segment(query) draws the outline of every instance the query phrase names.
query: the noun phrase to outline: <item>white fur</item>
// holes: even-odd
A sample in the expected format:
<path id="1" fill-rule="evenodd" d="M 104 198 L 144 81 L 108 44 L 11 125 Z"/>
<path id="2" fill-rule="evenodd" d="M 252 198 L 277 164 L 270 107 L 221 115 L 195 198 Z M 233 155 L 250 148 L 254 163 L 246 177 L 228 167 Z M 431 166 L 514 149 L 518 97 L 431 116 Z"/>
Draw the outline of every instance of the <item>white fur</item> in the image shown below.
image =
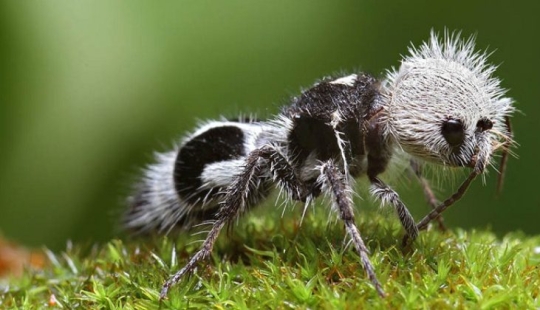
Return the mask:
<path id="1" fill-rule="evenodd" d="M 341 156 L 343 163 L 343 167 L 345 178 L 348 179 L 349 177 L 349 164 L 347 160 L 345 149 L 346 147 L 345 143 L 346 144 L 345 140 L 343 140 L 342 135 L 344 135 L 343 133 L 339 131 L 337 127 L 338 125 L 342 120 L 342 115 L 341 115 L 339 110 L 337 110 L 333 113 L 332 114 L 332 118 L 331 125 L 334 131 L 334 133 L 337 143 L 338 147 L 340 150 Z M 355 74 L 355 78 L 356 80 L 356 76 Z"/>
<path id="2" fill-rule="evenodd" d="M 484 117 L 493 121 L 493 131 L 497 131 L 509 139 L 504 119 L 513 112 L 512 99 L 505 97 L 505 90 L 500 87 L 500 82 L 493 74 L 495 67 L 487 63 L 487 54 L 474 51 L 474 37 L 462 41 L 459 34 L 444 34 L 441 39 L 432 31 L 431 39 L 417 48 L 413 46 L 409 48 L 409 54 L 402 59 L 400 69 L 388 71 L 386 79 L 383 84 L 383 95 L 382 104 L 384 108 L 382 120 L 387 137 L 408 153 L 421 158 L 442 164 L 454 166 L 468 164 L 478 144 L 475 135 L 476 125 L 479 119 Z M 441 133 L 441 124 L 449 118 L 459 119 L 464 123 L 466 134 L 463 152 L 456 158 L 451 158 L 452 150 Z M 493 134 L 489 134 L 490 141 L 499 138 Z M 486 157 L 486 164 L 490 160 Z"/>
<path id="3" fill-rule="evenodd" d="M 143 199 L 138 200 L 146 203 L 138 207 L 135 212 L 126 218 L 125 227 L 143 231 L 159 230 L 163 232 L 172 229 L 178 221 L 187 216 L 193 208 L 203 208 L 211 204 L 217 203 L 213 197 L 205 197 L 194 204 L 189 204 L 178 196 L 174 182 L 173 174 L 177 155 L 185 143 L 209 130 L 216 128 L 230 126 L 240 128 L 244 135 L 244 152 L 248 154 L 255 149 L 265 145 L 283 135 L 285 128 L 281 125 L 258 122 L 235 122 L 224 120 L 210 120 L 202 123 L 190 134 L 183 138 L 181 144 L 175 147 L 172 151 L 155 154 L 155 162 L 147 167 L 137 190 L 139 193 L 143 193 Z M 230 185 L 245 164 L 245 157 L 235 160 L 231 160 L 208 164 L 204 168 L 200 177 L 202 185 L 199 190 L 221 187 L 225 188 Z M 128 202 L 131 206 L 136 197 L 128 197 Z"/>
<path id="4" fill-rule="evenodd" d="M 357 74 L 351 74 L 351 75 L 339 78 L 329 83 L 332 84 L 339 84 L 347 86 L 353 86 L 357 79 Z"/>
<path id="5" fill-rule="evenodd" d="M 394 146 L 394 158 L 387 170 L 404 170 L 404 164 L 396 165 L 400 158 L 407 163 L 410 156 L 448 166 L 462 166 L 470 164 L 473 153 L 483 159 L 483 164 L 488 165 L 493 152 L 504 142 L 512 142 L 509 132 L 504 124 L 505 120 L 514 110 L 511 99 L 506 97 L 498 79 L 492 76 L 496 68 L 487 63 L 487 54 L 475 52 L 473 37 L 463 41 L 458 34 L 444 34 L 441 39 L 432 31 L 430 40 L 419 47 L 409 47 L 409 55 L 403 57 L 400 68 L 388 71 L 381 87 L 382 97 L 374 106 L 382 109 L 379 121 L 384 130 L 385 142 Z M 156 154 L 156 162 L 147 168 L 140 186 L 143 190 L 145 205 L 139 207 L 127 218 L 126 227 L 145 230 L 169 230 L 194 208 L 203 208 L 215 201 L 216 197 L 201 198 L 195 205 L 189 205 L 176 194 L 173 176 L 176 157 L 180 148 L 190 140 L 213 128 L 233 126 L 241 129 L 244 134 L 244 150 L 246 154 L 265 145 L 276 146 L 283 157 L 289 154 L 287 137 L 293 128 L 293 120 L 280 113 L 277 117 L 265 122 L 232 122 L 225 119 L 203 122 L 177 146 L 170 152 Z M 219 187 L 226 188 L 233 182 L 245 163 L 245 157 L 206 165 L 200 177 L 202 182 L 201 190 Z M 441 124 L 450 118 L 462 120 L 466 131 L 464 146 L 457 156 L 441 134 Z M 337 128 L 343 117 L 338 109 L 332 115 L 330 125 L 333 129 L 340 150 L 344 173 L 347 180 L 347 199 L 351 199 L 350 191 L 349 164 L 345 153 L 347 146 L 342 133 Z M 329 194 L 321 172 L 322 166 L 315 153 L 311 153 L 297 173 L 301 181 L 316 178 L 323 184 L 323 192 Z M 493 121 L 493 129 L 478 136 L 476 125 L 481 117 Z M 359 76 L 355 74 L 332 80 L 331 84 L 353 86 Z M 388 204 L 389 195 L 384 195 L 382 188 L 371 186 L 371 194 L 379 198 L 383 204 Z M 367 161 L 353 163 L 365 172 Z M 308 198 L 304 210 L 309 206 L 313 198 Z M 291 163 L 294 158 L 285 158 Z"/>
<path id="6" fill-rule="evenodd" d="M 215 187 L 224 187 L 230 185 L 234 180 L 237 175 L 236 172 L 241 171 L 245 164 L 245 159 L 239 159 L 235 160 L 230 160 L 226 161 L 207 164 L 204 169 L 200 177 L 203 183 L 203 188 L 207 189 Z"/>
<path id="7" fill-rule="evenodd" d="M 165 153 L 155 153 L 155 160 L 156 162 L 148 166 L 144 172 L 144 176 L 141 182 L 138 186 L 146 189 L 144 192 L 144 198 L 147 204 L 139 208 L 136 213 L 128 217 L 125 224 L 126 227 L 146 231 L 157 230 L 155 229 L 163 230 L 167 227 L 172 227 L 184 214 L 188 209 L 183 201 L 180 200 L 176 192 L 173 177 L 174 166 L 179 147 L 175 147 L 173 150 Z M 134 199 L 136 197 L 128 197 L 128 203 Z"/>

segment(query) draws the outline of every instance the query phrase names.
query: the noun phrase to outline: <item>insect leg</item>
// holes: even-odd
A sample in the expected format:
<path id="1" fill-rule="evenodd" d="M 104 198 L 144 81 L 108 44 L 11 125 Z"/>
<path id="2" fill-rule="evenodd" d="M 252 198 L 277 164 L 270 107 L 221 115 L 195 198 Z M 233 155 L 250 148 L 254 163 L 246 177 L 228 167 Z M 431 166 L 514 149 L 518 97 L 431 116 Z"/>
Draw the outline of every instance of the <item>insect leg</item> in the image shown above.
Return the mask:
<path id="1" fill-rule="evenodd" d="M 311 193 L 306 186 L 298 177 L 292 166 L 286 157 L 281 153 L 278 150 L 274 145 L 267 145 L 259 148 L 259 156 L 267 160 L 270 171 L 272 174 L 273 180 L 281 186 L 293 200 L 305 202 L 307 198 Z"/>
<path id="2" fill-rule="evenodd" d="M 397 213 L 402 225 L 407 232 L 407 236 L 414 240 L 418 235 L 418 229 L 414 220 L 414 219 L 407 208 L 400 199 L 398 194 L 391 188 L 383 182 L 377 177 L 370 177 L 371 187 L 370 191 L 372 195 L 378 199 L 384 204 L 390 204 L 396 209 Z"/>
<path id="3" fill-rule="evenodd" d="M 361 262 L 370 280 L 381 297 L 385 297 L 386 294 L 376 276 L 373 266 L 370 261 L 368 256 L 369 252 L 362 239 L 359 231 L 354 222 L 352 195 L 352 191 L 350 186 L 347 182 L 344 174 L 337 169 L 332 160 L 330 160 L 322 165 L 319 180 L 323 185 L 323 188 L 328 191 L 332 198 L 335 206 L 339 213 L 340 218 L 344 222 L 347 232 L 351 237 L 354 245 L 360 256 Z"/>
<path id="4" fill-rule="evenodd" d="M 472 182 L 481 172 L 475 169 L 461 185 L 455 193 L 438 206 L 424 217 L 417 225 L 418 230 L 422 230 L 426 229 L 428 224 L 434 219 L 438 217 L 450 206 L 460 199 L 465 193 Z M 407 234 L 403 239 L 403 245 L 407 244 L 409 241 L 409 237 Z"/>
<path id="5" fill-rule="evenodd" d="M 261 170 L 269 169 L 273 175 L 273 179 L 284 188 L 291 197 L 295 200 L 305 201 L 309 193 L 305 186 L 297 177 L 292 167 L 285 157 L 273 146 L 267 145 L 253 151 L 248 155 L 244 169 L 237 177 L 236 181 L 229 187 L 217 215 L 217 219 L 214 223 L 200 250 L 191 258 L 187 265 L 171 277 L 163 286 L 160 297 L 161 299 L 165 298 L 169 289 L 174 285 L 179 282 L 184 275 L 190 272 L 194 269 L 198 262 L 204 259 L 210 255 L 214 244 L 221 230 L 241 213 L 245 209 L 248 204 L 249 198 L 258 185 Z"/>
<path id="6" fill-rule="evenodd" d="M 433 210 L 420 221 L 417 226 L 420 231 L 426 228 L 430 221 L 440 216 L 440 214 L 446 210 L 450 206 L 461 198 L 464 194 L 473 180 L 476 178 L 479 173 L 478 171 L 473 171 L 469 176 L 460 186 L 456 192 L 436 208 Z"/>
<path id="7" fill-rule="evenodd" d="M 193 271 L 197 264 L 199 262 L 210 256 L 215 242 L 224 226 L 239 216 L 241 212 L 245 210 L 249 202 L 250 196 L 259 183 L 258 180 L 261 167 L 264 163 L 261 159 L 261 151 L 257 148 L 247 156 L 245 165 L 243 171 L 237 176 L 235 180 L 227 189 L 224 199 L 220 204 L 220 208 L 216 216 L 216 220 L 198 252 L 194 254 L 186 265 L 166 281 L 162 288 L 160 295 L 160 299 L 166 298 L 169 289 L 174 285 L 180 281 L 183 276 Z"/>
<path id="8" fill-rule="evenodd" d="M 433 210 L 440 204 L 440 201 L 438 200 L 430 186 L 429 181 L 423 176 L 423 172 L 422 165 L 416 160 L 412 159 L 410 162 L 411 167 L 418 179 L 423 189 L 424 194 L 427 201 Z M 439 230 L 444 231 L 446 230 L 446 226 L 445 226 L 443 217 L 439 216 L 437 219 Z"/>

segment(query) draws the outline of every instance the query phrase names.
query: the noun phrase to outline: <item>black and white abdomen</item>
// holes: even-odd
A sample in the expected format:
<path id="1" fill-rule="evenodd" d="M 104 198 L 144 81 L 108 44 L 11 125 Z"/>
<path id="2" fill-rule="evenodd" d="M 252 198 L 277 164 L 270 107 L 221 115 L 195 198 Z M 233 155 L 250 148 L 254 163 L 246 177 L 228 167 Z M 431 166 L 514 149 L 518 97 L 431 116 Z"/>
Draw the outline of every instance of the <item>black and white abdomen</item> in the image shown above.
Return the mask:
<path id="1" fill-rule="evenodd" d="M 125 225 L 132 230 L 143 232 L 150 231 L 168 231 L 174 228 L 188 229 L 207 220 L 213 220 L 218 209 L 220 201 L 227 188 L 234 180 L 238 172 L 242 170 L 247 154 L 267 141 L 265 135 L 268 131 L 262 123 L 251 121 L 211 121 L 202 125 L 193 133 L 187 136 L 180 145 L 170 152 L 156 154 L 156 163 L 149 165 L 145 171 L 143 180 L 135 187 L 134 194 L 128 198 L 130 209 L 125 219 Z M 269 188 L 263 177 L 255 194 L 248 198 L 251 206 L 267 195 Z"/>

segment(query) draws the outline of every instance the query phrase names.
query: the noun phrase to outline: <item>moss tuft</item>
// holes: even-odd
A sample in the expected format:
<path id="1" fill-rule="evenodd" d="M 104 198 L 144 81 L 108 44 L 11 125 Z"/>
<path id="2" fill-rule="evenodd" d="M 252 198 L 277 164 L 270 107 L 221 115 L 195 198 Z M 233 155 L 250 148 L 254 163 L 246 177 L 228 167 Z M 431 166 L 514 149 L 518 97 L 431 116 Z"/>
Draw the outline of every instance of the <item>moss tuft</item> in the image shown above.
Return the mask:
<path id="1" fill-rule="evenodd" d="M 223 308 L 246 309 L 263 308 L 298 309 L 313 308 L 330 309 L 375 307 L 380 308 L 430 308 L 444 309 L 467 308 L 511 308 L 528 309 L 540 307 L 540 237 L 531 237 L 518 233 L 509 233 L 501 239 L 488 231 L 467 231 L 456 229 L 444 234 L 435 230 L 424 232 L 409 250 L 400 247 L 401 231 L 399 224 L 380 214 L 370 214 L 358 223 L 371 252 L 371 258 L 379 278 L 389 296 L 385 299 L 380 299 L 360 266 L 359 257 L 350 247 L 344 249 L 344 232 L 340 224 L 327 224 L 320 211 L 318 216 L 309 214 L 301 227 L 296 219 L 246 217 L 230 234 L 219 239 L 211 262 L 205 266 L 201 265 L 195 275 L 185 280 L 171 290 L 169 298 L 163 302 L 162 308 Z M 55 253 L 45 250 L 50 262 L 47 267 L 37 270 L 29 269 L 20 277 L 0 286 L 0 308 L 18 309 L 65 308 L 120 309 L 157 309 L 159 305 L 159 289 L 170 274 L 179 268 L 197 248 L 202 235 L 192 236 L 183 233 L 176 242 L 166 237 L 132 241 L 113 240 L 108 243 L 88 249 L 81 245 L 69 246 L 65 252 Z"/>

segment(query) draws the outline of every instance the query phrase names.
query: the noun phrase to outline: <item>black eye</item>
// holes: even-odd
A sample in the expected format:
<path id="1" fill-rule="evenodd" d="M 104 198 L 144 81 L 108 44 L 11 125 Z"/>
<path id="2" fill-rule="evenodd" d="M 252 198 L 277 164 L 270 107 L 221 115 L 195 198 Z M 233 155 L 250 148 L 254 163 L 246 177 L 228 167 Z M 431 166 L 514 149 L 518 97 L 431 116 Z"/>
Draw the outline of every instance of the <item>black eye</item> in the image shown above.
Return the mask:
<path id="1" fill-rule="evenodd" d="M 455 120 L 451 119 L 446 121 L 442 124 L 441 132 L 446 141 L 452 146 L 455 147 L 461 145 L 465 137 L 465 133 L 463 123 L 459 120 Z"/>
<path id="2" fill-rule="evenodd" d="M 481 132 L 492 129 L 493 125 L 493 122 L 490 120 L 486 118 L 485 118 L 478 120 L 477 127 Z"/>

